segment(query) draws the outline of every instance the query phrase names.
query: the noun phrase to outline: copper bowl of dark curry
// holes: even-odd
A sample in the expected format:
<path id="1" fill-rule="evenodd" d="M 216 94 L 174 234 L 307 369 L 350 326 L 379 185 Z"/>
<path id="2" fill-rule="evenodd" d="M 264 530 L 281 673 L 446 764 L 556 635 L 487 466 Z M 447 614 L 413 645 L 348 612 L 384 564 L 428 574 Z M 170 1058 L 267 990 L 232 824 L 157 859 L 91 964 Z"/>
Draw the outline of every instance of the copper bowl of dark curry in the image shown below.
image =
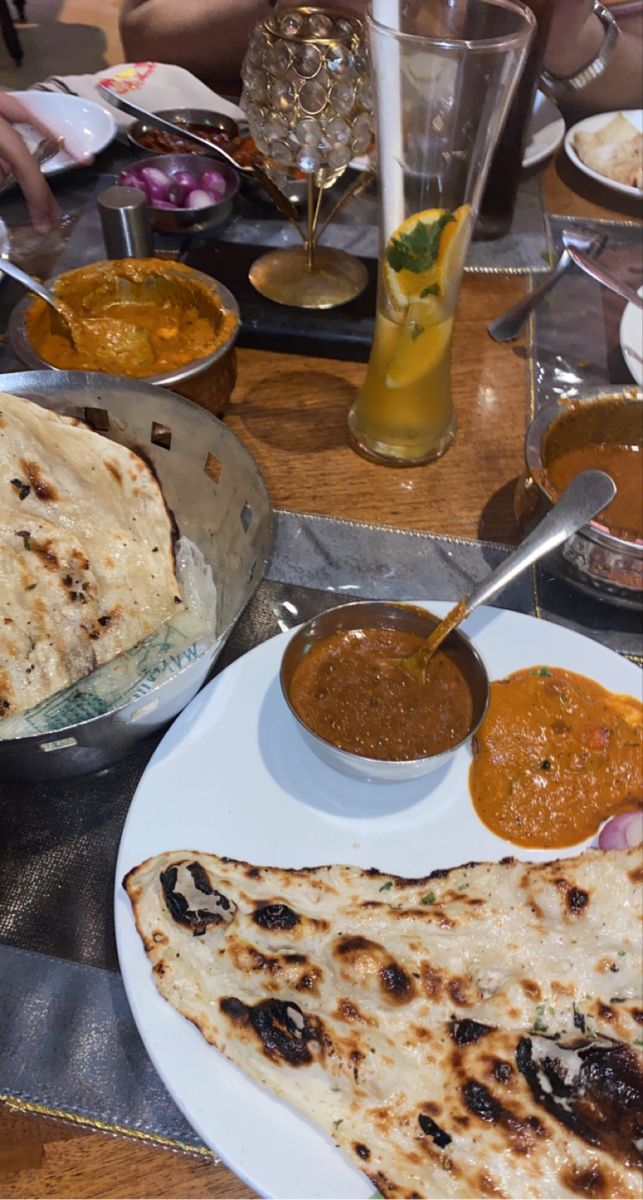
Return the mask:
<path id="1" fill-rule="evenodd" d="M 361 601 L 326 610 L 299 628 L 289 641 L 282 659 L 280 678 L 283 695 L 309 748 L 326 764 L 352 777 L 378 782 L 397 782 L 427 774 L 443 767 L 474 735 L 486 713 L 490 682 L 483 661 L 465 634 L 453 631 L 431 661 L 428 678 L 422 683 L 400 661 L 415 652 L 440 619 L 428 611 L 411 605 L 382 601 Z"/>
<path id="2" fill-rule="evenodd" d="M 546 506 L 555 500 L 575 475 L 586 468 L 599 468 L 611 475 L 617 487 L 616 497 L 597 518 L 567 541 L 548 563 L 553 570 L 582 591 L 624 607 L 639 608 L 643 605 L 643 391 L 633 388 L 617 392 L 602 392 L 543 408 L 531 424 L 526 439 L 526 458 L 530 484 L 536 486 L 541 503 Z"/>

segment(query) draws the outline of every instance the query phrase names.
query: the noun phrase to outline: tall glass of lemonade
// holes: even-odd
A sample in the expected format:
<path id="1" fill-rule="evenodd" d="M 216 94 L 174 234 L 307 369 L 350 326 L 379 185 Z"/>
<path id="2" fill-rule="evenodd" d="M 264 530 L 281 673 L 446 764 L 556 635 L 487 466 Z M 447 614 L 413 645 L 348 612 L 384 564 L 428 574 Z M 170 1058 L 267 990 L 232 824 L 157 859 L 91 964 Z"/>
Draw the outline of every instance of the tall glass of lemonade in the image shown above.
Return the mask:
<path id="1" fill-rule="evenodd" d="M 492 153 L 516 85 L 535 22 L 531 12 L 512 0 L 434 0 L 429 4 L 375 0 L 369 30 L 376 99 L 381 243 L 375 332 L 365 381 L 348 416 L 352 446 L 370 459 L 392 465 L 419 464 L 441 456 L 450 445 L 456 429 L 450 374 L 452 324 L 472 229 Z"/>

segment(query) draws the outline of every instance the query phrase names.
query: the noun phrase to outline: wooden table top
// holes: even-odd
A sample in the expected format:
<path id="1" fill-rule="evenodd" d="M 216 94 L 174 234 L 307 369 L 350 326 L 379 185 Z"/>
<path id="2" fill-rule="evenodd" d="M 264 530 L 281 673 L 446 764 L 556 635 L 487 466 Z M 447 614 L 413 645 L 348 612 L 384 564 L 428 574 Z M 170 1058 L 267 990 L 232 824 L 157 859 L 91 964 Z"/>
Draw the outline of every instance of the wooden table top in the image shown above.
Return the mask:
<path id="1" fill-rule="evenodd" d="M 442 460 L 421 468 L 395 469 L 371 465 L 347 448 L 345 415 L 366 368 L 361 364 L 245 350 L 239 353 L 239 378 L 227 422 L 253 453 L 263 472 L 275 507 L 460 536 L 513 542 L 517 535 L 512 513 L 513 484 L 522 467 L 522 449 L 528 409 L 525 341 L 499 347 L 486 335 L 486 323 L 525 292 L 522 277 L 466 276 L 454 332 L 453 387 L 459 422 L 457 440 Z M 5 1197 L 247 1197 L 255 1195 L 222 1165 L 15 1111 L 0 1105 L 0 1194 Z M 543 173 L 549 212 L 580 217 L 637 220 L 641 214 L 634 201 L 601 187 L 576 170 L 561 152 Z"/>

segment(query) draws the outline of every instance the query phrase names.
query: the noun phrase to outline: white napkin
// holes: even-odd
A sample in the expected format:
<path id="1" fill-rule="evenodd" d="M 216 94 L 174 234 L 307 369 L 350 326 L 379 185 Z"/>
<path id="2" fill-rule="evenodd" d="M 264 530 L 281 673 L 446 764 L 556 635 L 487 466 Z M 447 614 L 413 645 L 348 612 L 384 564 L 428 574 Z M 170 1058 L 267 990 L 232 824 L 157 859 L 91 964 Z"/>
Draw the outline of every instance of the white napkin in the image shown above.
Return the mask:
<path id="1" fill-rule="evenodd" d="M 181 107 L 206 109 L 227 115 L 238 121 L 245 119 L 242 110 L 233 102 L 217 94 L 187 70 L 175 65 L 151 62 L 125 64 L 104 69 L 93 75 L 52 76 L 42 83 L 42 90 L 69 92 L 98 103 L 110 111 L 121 131 L 126 131 L 134 120 L 108 103 L 96 90 L 101 84 L 150 112 Z"/>

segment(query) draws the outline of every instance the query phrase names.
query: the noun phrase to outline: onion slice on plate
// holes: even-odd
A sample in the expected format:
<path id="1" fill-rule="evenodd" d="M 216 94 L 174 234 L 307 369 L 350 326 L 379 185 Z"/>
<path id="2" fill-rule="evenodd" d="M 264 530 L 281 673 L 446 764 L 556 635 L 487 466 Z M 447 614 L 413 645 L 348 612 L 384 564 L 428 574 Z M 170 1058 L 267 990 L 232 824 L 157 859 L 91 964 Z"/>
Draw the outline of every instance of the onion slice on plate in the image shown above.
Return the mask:
<path id="1" fill-rule="evenodd" d="M 603 850 L 620 849 L 626 849 L 637 845 L 643 842 L 643 812 L 639 810 L 621 812 L 609 819 L 601 829 L 598 840 L 598 847 Z"/>

